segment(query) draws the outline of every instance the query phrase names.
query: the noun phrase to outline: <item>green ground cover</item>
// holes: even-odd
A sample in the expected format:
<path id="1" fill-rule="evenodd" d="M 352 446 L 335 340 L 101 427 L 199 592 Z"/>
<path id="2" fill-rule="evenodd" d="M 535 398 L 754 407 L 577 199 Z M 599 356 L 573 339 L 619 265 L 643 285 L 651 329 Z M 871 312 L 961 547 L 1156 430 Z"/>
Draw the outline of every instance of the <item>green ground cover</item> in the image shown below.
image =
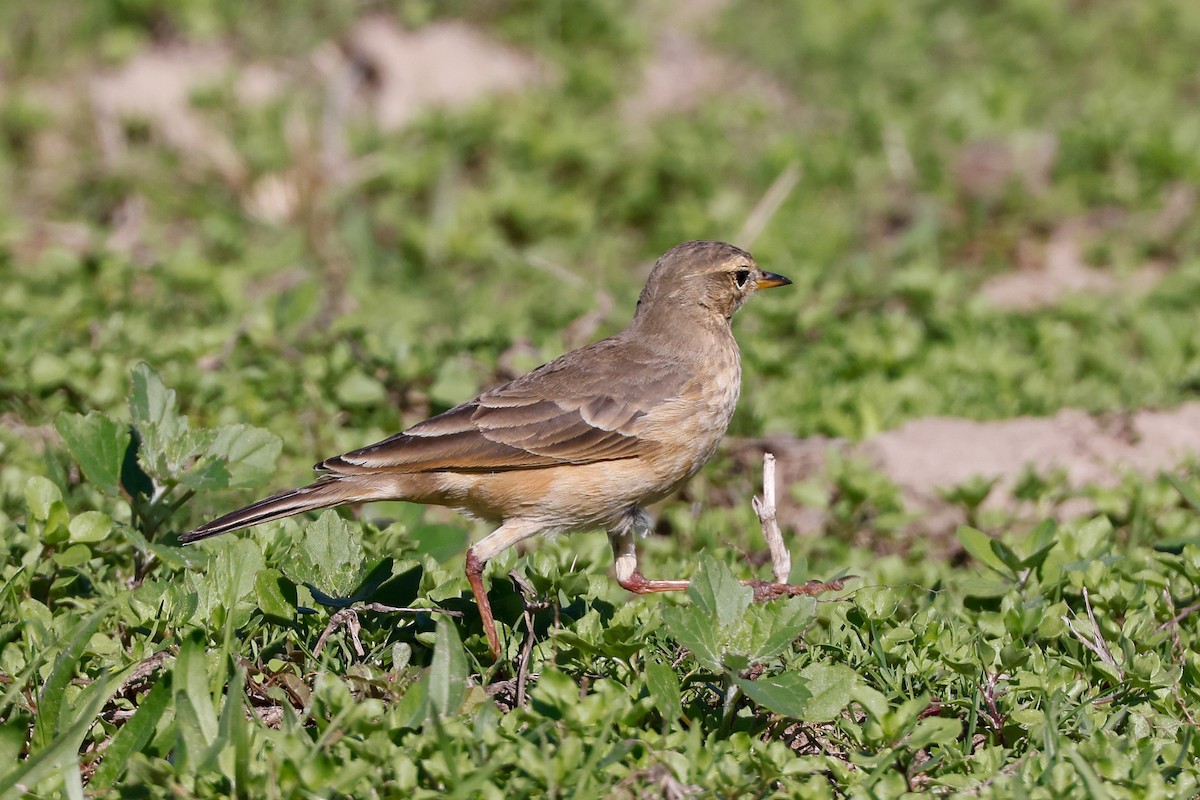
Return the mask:
<path id="1" fill-rule="evenodd" d="M 1192 466 L 1091 494 L 1102 514 L 1058 525 L 1004 523 L 958 533 L 963 557 L 943 562 L 899 523 L 896 487 L 863 467 L 838 466 L 820 490 L 829 509 L 822 529 L 794 538 L 795 578 L 860 575 L 843 600 L 752 606 L 732 579 L 767 575 L 745 477 L 721 457 L 660 513 L 665 532 L 646 541 L 647 574 L 698 576 L 689 598 L 630 598 L 611 581 L 604 536 L 581 535 L 499 558 L 488 572 L 509 658 L 492 666 L 461 567 L 469 523 L 399 503 L 270 526 L 189 549 L 173 547 L 174 535 L 261 492 L 303 481 L 316 458 L 367 444 L 583 342 L 568 326 L 600 307 L 593 338 L 624 326 L 651 258 L 684 238 L 735 238 L 772 182 L 793 166 L 801 178 L 753 245 L 756 258 L 797 285 L 754 301 L 737 319 L 746 377 L 733 432 L 864 437 L 929 414 L 995 419 L 1074 407 L 1100 412 L 1179 405 L 1200 391 L 1200 228 L 1186 192 L 1200 182 L 1200 8 L 1191 3 L 738 3 L 721 10 L 697 36 L 772 91 L 724 91 L 684 113 L 633 121 L 615 111 L 652 55 L 660 19 L 635 4 L 245 4 L 65 1 L 0 5 L 0 447 L 0 794 L 84 796 L 557 796 L 896 797 L 915 790 L 994 797 L 1186 797 L 1198 794 L 1200 479 Z M 191 97 L 200 118 L 228 135 L 248 174 L 233 182 L 134 120 L 118 157 L 103 152 L 82 84 L 156 42 L 223 42 L 237 57 L 305 70 L 309 53 L 373 9 L 414 25 L 458 17 L 535 56 L 555 78 L 519 95 L 423 115 L 405 130 L 385 134 L 362 119 L 344 125 L 353 179 L 308 181 L 295 215 L 269 223 L 246 210 L 255 180 L 317 161 L 324 95 L 316 80 L 300 80 L 265 105 L 246 107 L 221 83 Z M 980 290 L 1072 223 L 1084 227 L 1087 263 L 1120 281 L 1153 262 L 1164 277 L 1144 291 L 1073 297 L 1023 313 L 987 304 Z M 979 187 L 963 158 L 983 141 L 1016 158 L 1047 139 L 1055 153 L 1041 172 Z M 367 602 L 424 610 L 408 613 L 359 611 L 361 654 L 346 626 L 316 645 L 335 614 Z M 109 235 L 134 213 L 134 247 Z M 513 569 L 530 585 L 527 598 L 505 577 Z"/>

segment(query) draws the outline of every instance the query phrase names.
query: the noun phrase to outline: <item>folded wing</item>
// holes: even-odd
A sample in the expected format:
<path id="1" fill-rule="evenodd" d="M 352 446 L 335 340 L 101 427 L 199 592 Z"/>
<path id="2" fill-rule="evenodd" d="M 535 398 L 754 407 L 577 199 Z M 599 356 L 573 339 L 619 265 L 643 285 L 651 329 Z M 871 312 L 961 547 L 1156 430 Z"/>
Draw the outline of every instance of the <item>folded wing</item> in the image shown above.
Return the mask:
<path id="1" fill-rule="evenodd" d="M 385 471 L 413 473 L 437 471 L 482 472 L 528 469 L 566 464 L 581 464 L 640 457 L 657 445 L 636 435 L 638 420 L 682 391 L 686 377 L 683 372 L 618 339 L 610 339 L 569 354 L 526 375 L 378 443 L 322 462 L 316 469 L 343 474 Z M 621 364 L 622 370 L 596 369 L 597 360 L 604 365 Z"/>

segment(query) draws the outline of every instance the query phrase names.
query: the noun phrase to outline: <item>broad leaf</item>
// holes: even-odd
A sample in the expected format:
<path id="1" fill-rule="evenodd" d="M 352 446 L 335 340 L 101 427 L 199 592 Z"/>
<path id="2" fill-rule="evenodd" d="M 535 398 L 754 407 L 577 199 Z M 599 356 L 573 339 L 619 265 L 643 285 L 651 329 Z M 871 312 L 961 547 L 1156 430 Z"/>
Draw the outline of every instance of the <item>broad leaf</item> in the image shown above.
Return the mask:
<path id="1" fill-rule="evenodd" d="M 806 702 L 811 699 L 811 693 L 804 678 L 798 672 L 787 672 L 774 676 L 765 676 L 753 681 L 735 676 L 734 681 L 744 694 L 756 703 L 773 712 L 789 718 L 804 720 L 807 707 Z"/>
<path id="2" fill-rule="evenodd" d="M 653 660 L 647 660 L 645 667 L 645 672 L 648 690 L 663 721 L 669 724 L 674 722 L 683 716 L 680 682 L 675 672 L 669 665 Z"/>
<path id="3" fill-rule="evenodd" d="M 697 660 L 704 668 L 714 672 L 722 671 L 723 639 L 722 630 L 715 617 L 710 616 L 696 606 L 665 608 L 662 613 L 663 622 L 667 630 L 676 641 L 692 653 Z"/>
<path id="4" fill-rule="evenodd" d="M 223 426 L 217 430 L 216 437 L 207 448 L 207 456 L 226 462 L 228 471 L 227 484 L 228 488 L 255 488 L 261 485 L 274 473 L 277 461 L 282 449 L 282 439 L 270 431 L 243 424 Z"/>
<path id="5" fill-rule="evenodd" d="M 449 524 L 430 524 L 416 527 L 409 534 L 416 544 L 420 552 L 431 557 L 440 564 L 445 563 L 463 551 L 469 540 L 469 531 L 461 526 Z"/>
<path id="6" fill-rule="evenodd" d="M 975 528 L 961 524 L 957 530 L 957 536 L 963 548 L 979 562 L 1001 574 L 1007 576 L 1011 575 L 992 547 L 993 539 L 985 533 Z"/>
<path id="7" fill-rule="evenodd" d="M 176 411 L 176 393 L 164 385 L 160 377 L 146 363 L 139 363 L 133 370 L 130 403 L 131 419 L 141 438 L 140 462 L 150 475 L 160 480 L 173 477 L 167 461 L 172 444 L 187 432 L 188 421 Z"/>
<path id="8" fill-rule="evenodd" d="M 847 666 L 836 664 L 813 663 L 803 669 L 800 673 L 811 696 L 804 701 L 803 714 L 798 718 L 808 722 L 822 722 L 834 719 L 848 704 L 855 688 L 859 682 L 857 674 Z"/>
<path id="9" fill-rule="evenodd" d="M 71 542 L 86 543 L 101 541 L 107 537 L 112 528 L 112 520 L 104 513 L 97 511 L 85 511 L 71 519 L 68 528 Z"/>
<path id="10" fill-rule="evenodd" d="M 130 437 L 127 427 L 100 413 L 93 411 L 84 416 L 69 412 L 60 413 L 55 422 L 55 427 L 67 448 L 76 461 L 89 481 L 104 493 L 119 496 L 121 471 L 126 451 L 130 443 Z"/>
<path id="11" fill-rule="evenodd" d="M 747 611 L 751 618 L 743 638 L 745 650 L 751 662 L 760 662 L 780 655 L 800 636 L 815 616 L 816 602 L 812 597 L 794 597 L 786 601 L 755 606 Z"/>
<path id="12" fill-rule="evenodd" d="M 332 598 L 350 598 L 364 577 L 364 554 L 356 532 L 332 510 L 327 510 L 314 522 L 307 526 L 302 536 L 293 546 L 283 567 L 284 573 L 296 583 L 307 585 Z"/>
<path id="13" fill-rule="evenodd" d="M 461 640 L 454 624 L 442 614 L 437 621 L 434 652 L 429 673 L 428 696 L 431 714 L 454 715 L 460 710 L 467 691 L 468 668 Z"/>
<path id="14" fill-rule="evenodd" d="M 753 601 L 753 590 L 736 579 L 726 564 L 706 555 L 701 559 L 699 569 L 690 582 L 687 593 L 696 607 L 713 616 L 721 627 L 730 627 L 739 623 L 745 611 Z"/>

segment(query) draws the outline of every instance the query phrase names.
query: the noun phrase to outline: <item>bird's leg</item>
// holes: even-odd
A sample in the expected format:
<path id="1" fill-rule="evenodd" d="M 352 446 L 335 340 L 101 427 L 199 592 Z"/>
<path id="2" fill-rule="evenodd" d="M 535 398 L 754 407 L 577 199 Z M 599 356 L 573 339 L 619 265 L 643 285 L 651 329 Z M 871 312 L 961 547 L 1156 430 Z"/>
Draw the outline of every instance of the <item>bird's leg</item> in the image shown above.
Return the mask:
<path id="1" fill-rule="evenodd" d="M 489 648 L 496 659 L 500 659 L 502 652 L 493 614 L 482 577 L 483 570 L 487 562 L 509 547 L 544 530 L 544 526 L 521 520 L 509 520 L 466 551 L 466 575 L 477 603 Z"/>
<path id="2" fill-rule="evenodd" d="M 610 540 L 614 553 L 614 566 L 617 582 L 628 591 L 639 594 L 670 591 L 683 591 L 688 589 L 689 580 L 650 580 L 640 573 L 637 567 L 636 532 L 631 530 L 609 532 Z"/>
<path id="3" fill-rule="evenodd" d="M 638 594 L 673 591 L 684 591 L 689 587 L 690 580 L 651 580 L 642 575 L 637 567 L 636 536 L 633 530 L 610 531 L 610 540 L 614 553 L 614 565 L 617 582 L 628 591 Z M 804 584 L 787 584 L 758 580 L 747 580 L 741 582 L 753 589 L 755 602 L 764 602 L 784 596 L 817 595 L 827 592 L 841 590 L 847 578 L 841 578 L 830 582 L 810 581 Z"/>
<path id="4" fill-rule="evenodd" d="M 474 548 L 469 548 L 466 554 L 466 574 L 478 607 L 487 641 L 494 658 L 498 660 L 501 654 L 500 644 L 490 603 L 482 579 L 482 573 L 486 562 L 477 555 Z"/>

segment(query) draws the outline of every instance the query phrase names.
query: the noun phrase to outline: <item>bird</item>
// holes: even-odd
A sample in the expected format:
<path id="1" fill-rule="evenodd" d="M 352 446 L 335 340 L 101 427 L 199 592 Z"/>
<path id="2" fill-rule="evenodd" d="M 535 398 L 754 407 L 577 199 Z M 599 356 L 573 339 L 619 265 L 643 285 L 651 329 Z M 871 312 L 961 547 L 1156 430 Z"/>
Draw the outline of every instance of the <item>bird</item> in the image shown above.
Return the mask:
<path id="1" fill-rule="evenodd" d="M 466 550 L 465 569 L 491 653 L 499 661 L 502 651 L 482 574 L 486 563 L 504 550 L 534 536 L 604 529 L 611 540 L 617 584 L 634 593 L 687 590 L 688 580 L 651 580 L 638 570 L 636 539 L 652 530 L 646 507 L 672 494 L 712 457 L 734 414 L 741 387 L 740 350 L 730 327 L 733 315 L 757 291 L 790 285 L 790 279 L 762 269 L 747 251 L 720 241 L 689 241 L 671 248 L 657 260 L 639 297 L 632 321 L 622 332 L 567 353 L 534 370 L 374 444 L 319 462 L 314 483 L 272 496 L 219 517 L 178 537 L 182 545 L 297 514 L 346 504 L 390 500 L 447 506 L 495 525 L 494 530 Z M 750 580 L 758 600 L 839 589 L 838 582 L 796 585 Z"/>

